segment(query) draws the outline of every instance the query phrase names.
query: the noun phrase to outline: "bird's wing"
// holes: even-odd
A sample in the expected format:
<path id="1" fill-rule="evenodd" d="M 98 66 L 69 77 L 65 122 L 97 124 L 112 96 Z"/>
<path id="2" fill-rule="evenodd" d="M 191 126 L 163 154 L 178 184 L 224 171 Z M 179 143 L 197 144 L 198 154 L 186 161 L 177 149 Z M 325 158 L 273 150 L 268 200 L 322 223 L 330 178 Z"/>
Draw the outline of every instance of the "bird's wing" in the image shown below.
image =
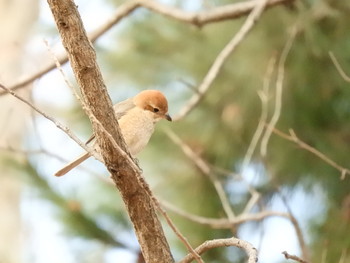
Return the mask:
<path id="1" fill-rule="evenodd" d="M 131 109 L 135 107 L 135 105 L 132 98 L 129 98 L 114 105 L 113 107 L 115 111 L 116 116 L 118 120 L 123 116 Z"/>
<path id="2" fill-rule="evenodd" d="M 129 98 L 114 105 L 113 108 L 115 111 L 115 113 L 118 121 L 122 116 L 124 116 L 125 115 L 127 111 L 128 111 L 134 107 L 135 107 L 135 105 L 132 98 Z M 95 136 L 93 134 L 87 141 L 85 144 L 88 144 L 94 140 Z"/>

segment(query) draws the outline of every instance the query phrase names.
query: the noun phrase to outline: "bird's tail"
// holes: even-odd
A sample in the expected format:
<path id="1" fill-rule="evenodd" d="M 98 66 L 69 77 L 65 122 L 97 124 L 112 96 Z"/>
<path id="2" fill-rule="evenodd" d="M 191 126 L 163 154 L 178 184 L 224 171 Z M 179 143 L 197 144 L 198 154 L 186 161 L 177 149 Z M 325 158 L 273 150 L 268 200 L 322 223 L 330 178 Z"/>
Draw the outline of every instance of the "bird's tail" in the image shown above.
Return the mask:
<path id="1" fill-rule="evenodd" d="M 55 176 L 59 177 L 64 175 L 77 166 L 84 161 L 90 157 L 90 155 L 89 153 L 85 153 L 73 161 L 68 164 L 64 167 L 55 173 Z"/>

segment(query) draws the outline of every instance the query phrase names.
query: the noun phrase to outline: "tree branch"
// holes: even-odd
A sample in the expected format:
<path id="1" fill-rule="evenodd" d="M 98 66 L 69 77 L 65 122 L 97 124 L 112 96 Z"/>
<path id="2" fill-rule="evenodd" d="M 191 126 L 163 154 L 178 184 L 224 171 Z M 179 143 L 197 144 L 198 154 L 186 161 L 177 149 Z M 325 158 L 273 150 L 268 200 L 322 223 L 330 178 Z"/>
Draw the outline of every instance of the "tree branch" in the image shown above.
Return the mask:
<path id="1" fill-rule="evenodd" d="M 298 138 L 294 131 L 290 128 L 290 135 L 287 134 L 275 128 L 273 128 L 273 133 L 287 140 L 295 143 L 301 148 L 313 154 L 318 157 L 325 162 L 336 169 L 341 173 L 341 180 L 345 179 L 347 175 L 350 175 L 350 170 L 338 164 L 327 156 L 313 147 L 305 143 L 305 142 Z"/>
<path id="2" fill-rule="evenodd" d="M 267 127 L 266 131 L 262 138 L 261 143 L 261 154 L 264 158 L 267 152 L 267 147 L 270 137 L 272 133 L 272 129 L 276 126 L 280 116 L 282 108 L 282 100 L 283 84 L 284 78 L 285 64 L 287 57 L 291 48 L 297 32 L 296 26 L 294 26 L 287 42 L 284 47 L 278 64 L 276 85 L 275 106 L 274 112 L 271 118 L 270 123 Z"/>
<path id="3" fill-rule="evenodd" d="M 251 12 L 240 29 L 220 52 L 211 66 L 207 73 L 198 87 L 197 92 L 190 98 L 186 104 L 180 111 L 177 116 L 172 119 L 179 120 L 183 118 L 193 110 L 196 105 L 200 102 L 216 78 L 221 69 L 228 58 L 241 42 L 250 31 L 253 27 L 257 20 L 261 15 L 268 1 L 266 0 L 255 0 L 253 8 Z"/>
<path id="4" fill-rule="evenodd" d="M 191 148 L 187 145 L 173 132 L 169 129 L 165 131 L 167 135 L 176 145 L 178 145 L 186 156 L 199 168 L 201 172 L 207 176 L 211 180 L 218 195 L 224 210 L 227 216 L 230 220 L 232 220 L 236 217 L 231 207 L 229 200 L 221 183 L 215 174 L 213 174 L 210 167 L 197 155 L 193 152 Z"/>
<path id="5" fill-rule="evenodd" d="M 240 248 L 244 250 L 248 256 L 248 263 L 254 263 L 258 262 L 258 258 L 257 251 L 249 242 L 232 237 L 232 238 L 210 240 L 205 242 L 201 245 L 195 249 L 198 254 L 201 254 L 205 252 L 210 249 L 220 247 L 234 246 Z M 192 254 L 188 254 L 185 258 L 179 261 L 178 263 L 189 263 L 193 260 L 193 256 Z"/>
<path id="6" fill-rule="evenodd" d="M 158 263 L 159 262 L 172 263 L 173 259 L 167 242 L 150 197 L 140 181 L 141 173 L 139 169 L 135 169 L 135 164 L 130 163 L 130 159 L 126 158 L 124 152 L 128 153 L 125 143 L 121 134 L 115 114 L 112 107 L 112 103 L 103 81 L 101 73 L 97 64 L 95 52 L 87 36 L 75 3 L 71 0 L 64 0 L 58 1 L 52 0 L 48 0 L 49 5 L 61 36 L 63 45 L 66 50 L 82 94 L 82 100 L 88 110 L 86 111 L 90 119 L 104 162 L 121 194 L 131 220 L 133 224 L 146 262 Z M 121 149 L 115 147 L 115 142 Z"/>
<path id="7" fill-rule="evenodd" d="M 329 55 L 338 72 L 340 75 L 344 80 L 345 81 L 349 83 L 350 83 L 350 78 L 345 72 L 341 66 L 333 53 L 334 52 L 329 52 Z"/>
<path id="8" fill-rule="evenodd" d="M 99 156 L 98 156 L 94 150 L 87 146 L 74 134 L 71 132 L 69 128 L 65 126 L 55 119 L 47 114 L 43 111 L 38 108 L 30 102 L 27 100 L 1 84 L 0 83 L 0 88 L 4 90 L 8 93 L 10 94 L 17 99 L 26 104 L 36 112 L 41 115 L 45 118 L 53 123 L 57 128 L 61 130 L 66 134 L 81 147 L 87 152 L 88 152 L 97 159 L 100 160 Z"/>
<path id="9" fill-rule="evenodd" d="M 307 260 L 309 259 L 309 254 L 304 238 L 301 228 L 288 203 L 287 199 L 282 193 L 278 187 L 277 189 L 279 194 L 284 204 L 287 209 L 289 216 L 291 222 L 295 230 L 298 241 L 302 252 L 302 256 Z"/>
<path id="10" fill-rule="evenodd" d="M 216 229 L 231 229 L 236 226 L 246 222 L 255 221 L 260 221 L 266 218 L 271 217 L 282 217 L 290 220 L 290 216 L 288 213 L 273 211 L 263 211 L 258 213 L 250 214 L 242 214 L 237 216 L 232 220 L 225 218 L 211 218 L 199 216 L 180 209 L 170 203 L 163 200 L 160 204 L 172 212 L 195 223 L 206 225 Z"/>
<path id="11" fill-rule="evenodd" d="M 282 252 L 282 253 L 285 257 L 287 259 L 291 259 L 300 263 L 308 263 L 308 262 L 294 255 L 287 254 L 289 253 L 285 251 Z"/>

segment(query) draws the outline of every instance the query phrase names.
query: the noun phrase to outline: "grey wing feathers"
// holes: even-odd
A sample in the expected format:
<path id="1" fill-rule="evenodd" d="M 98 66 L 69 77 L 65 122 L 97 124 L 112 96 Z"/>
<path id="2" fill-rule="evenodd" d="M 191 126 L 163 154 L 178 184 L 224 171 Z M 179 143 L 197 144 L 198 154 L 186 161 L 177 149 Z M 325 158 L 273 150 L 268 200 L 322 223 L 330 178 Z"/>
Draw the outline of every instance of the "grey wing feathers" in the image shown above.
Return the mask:
<path id="1" fill-rule="evenodd" d="M 115 111 L 116 116 L 118 120 L 123 116 L 124 116 L 126 112 L 134 107 L 135 107 L 135 105 L 132 98 L 129 98 L 114 105 L 113 108 Z M 92 135 L 85 144 L 88 144 L 94 140 L 95 136 L 93 135 Z"/>
<path id="2" fill-rule="evenodd" d="M 124 116 L 127 111 L 135 107 L 135 105 L 132 98 L 129 98 L 114 105 L 113 107 L 115 111 L 116 116 L 118 120 L 123 116 Z"/>

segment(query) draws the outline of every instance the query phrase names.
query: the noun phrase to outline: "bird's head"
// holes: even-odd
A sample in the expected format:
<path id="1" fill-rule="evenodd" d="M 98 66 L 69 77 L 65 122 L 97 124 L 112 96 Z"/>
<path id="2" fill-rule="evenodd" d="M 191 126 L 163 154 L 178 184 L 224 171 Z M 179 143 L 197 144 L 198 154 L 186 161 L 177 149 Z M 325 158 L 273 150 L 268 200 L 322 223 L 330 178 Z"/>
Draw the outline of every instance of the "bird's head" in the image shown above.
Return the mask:
<path id="1" fill-rule="evenodd" d="M 153 116 L 155 121 L 158 121 L 162 119 L 165 119 L 169 121 L 172 121 L 172 119 L 168 113 L 168 103 L 166 98 L 160 91 L 154 90 L 146 90 L 139 93 L 139 94 L 134 97 L 134 103 L 136 106 L 141 108 L 152 113 Z"/>

